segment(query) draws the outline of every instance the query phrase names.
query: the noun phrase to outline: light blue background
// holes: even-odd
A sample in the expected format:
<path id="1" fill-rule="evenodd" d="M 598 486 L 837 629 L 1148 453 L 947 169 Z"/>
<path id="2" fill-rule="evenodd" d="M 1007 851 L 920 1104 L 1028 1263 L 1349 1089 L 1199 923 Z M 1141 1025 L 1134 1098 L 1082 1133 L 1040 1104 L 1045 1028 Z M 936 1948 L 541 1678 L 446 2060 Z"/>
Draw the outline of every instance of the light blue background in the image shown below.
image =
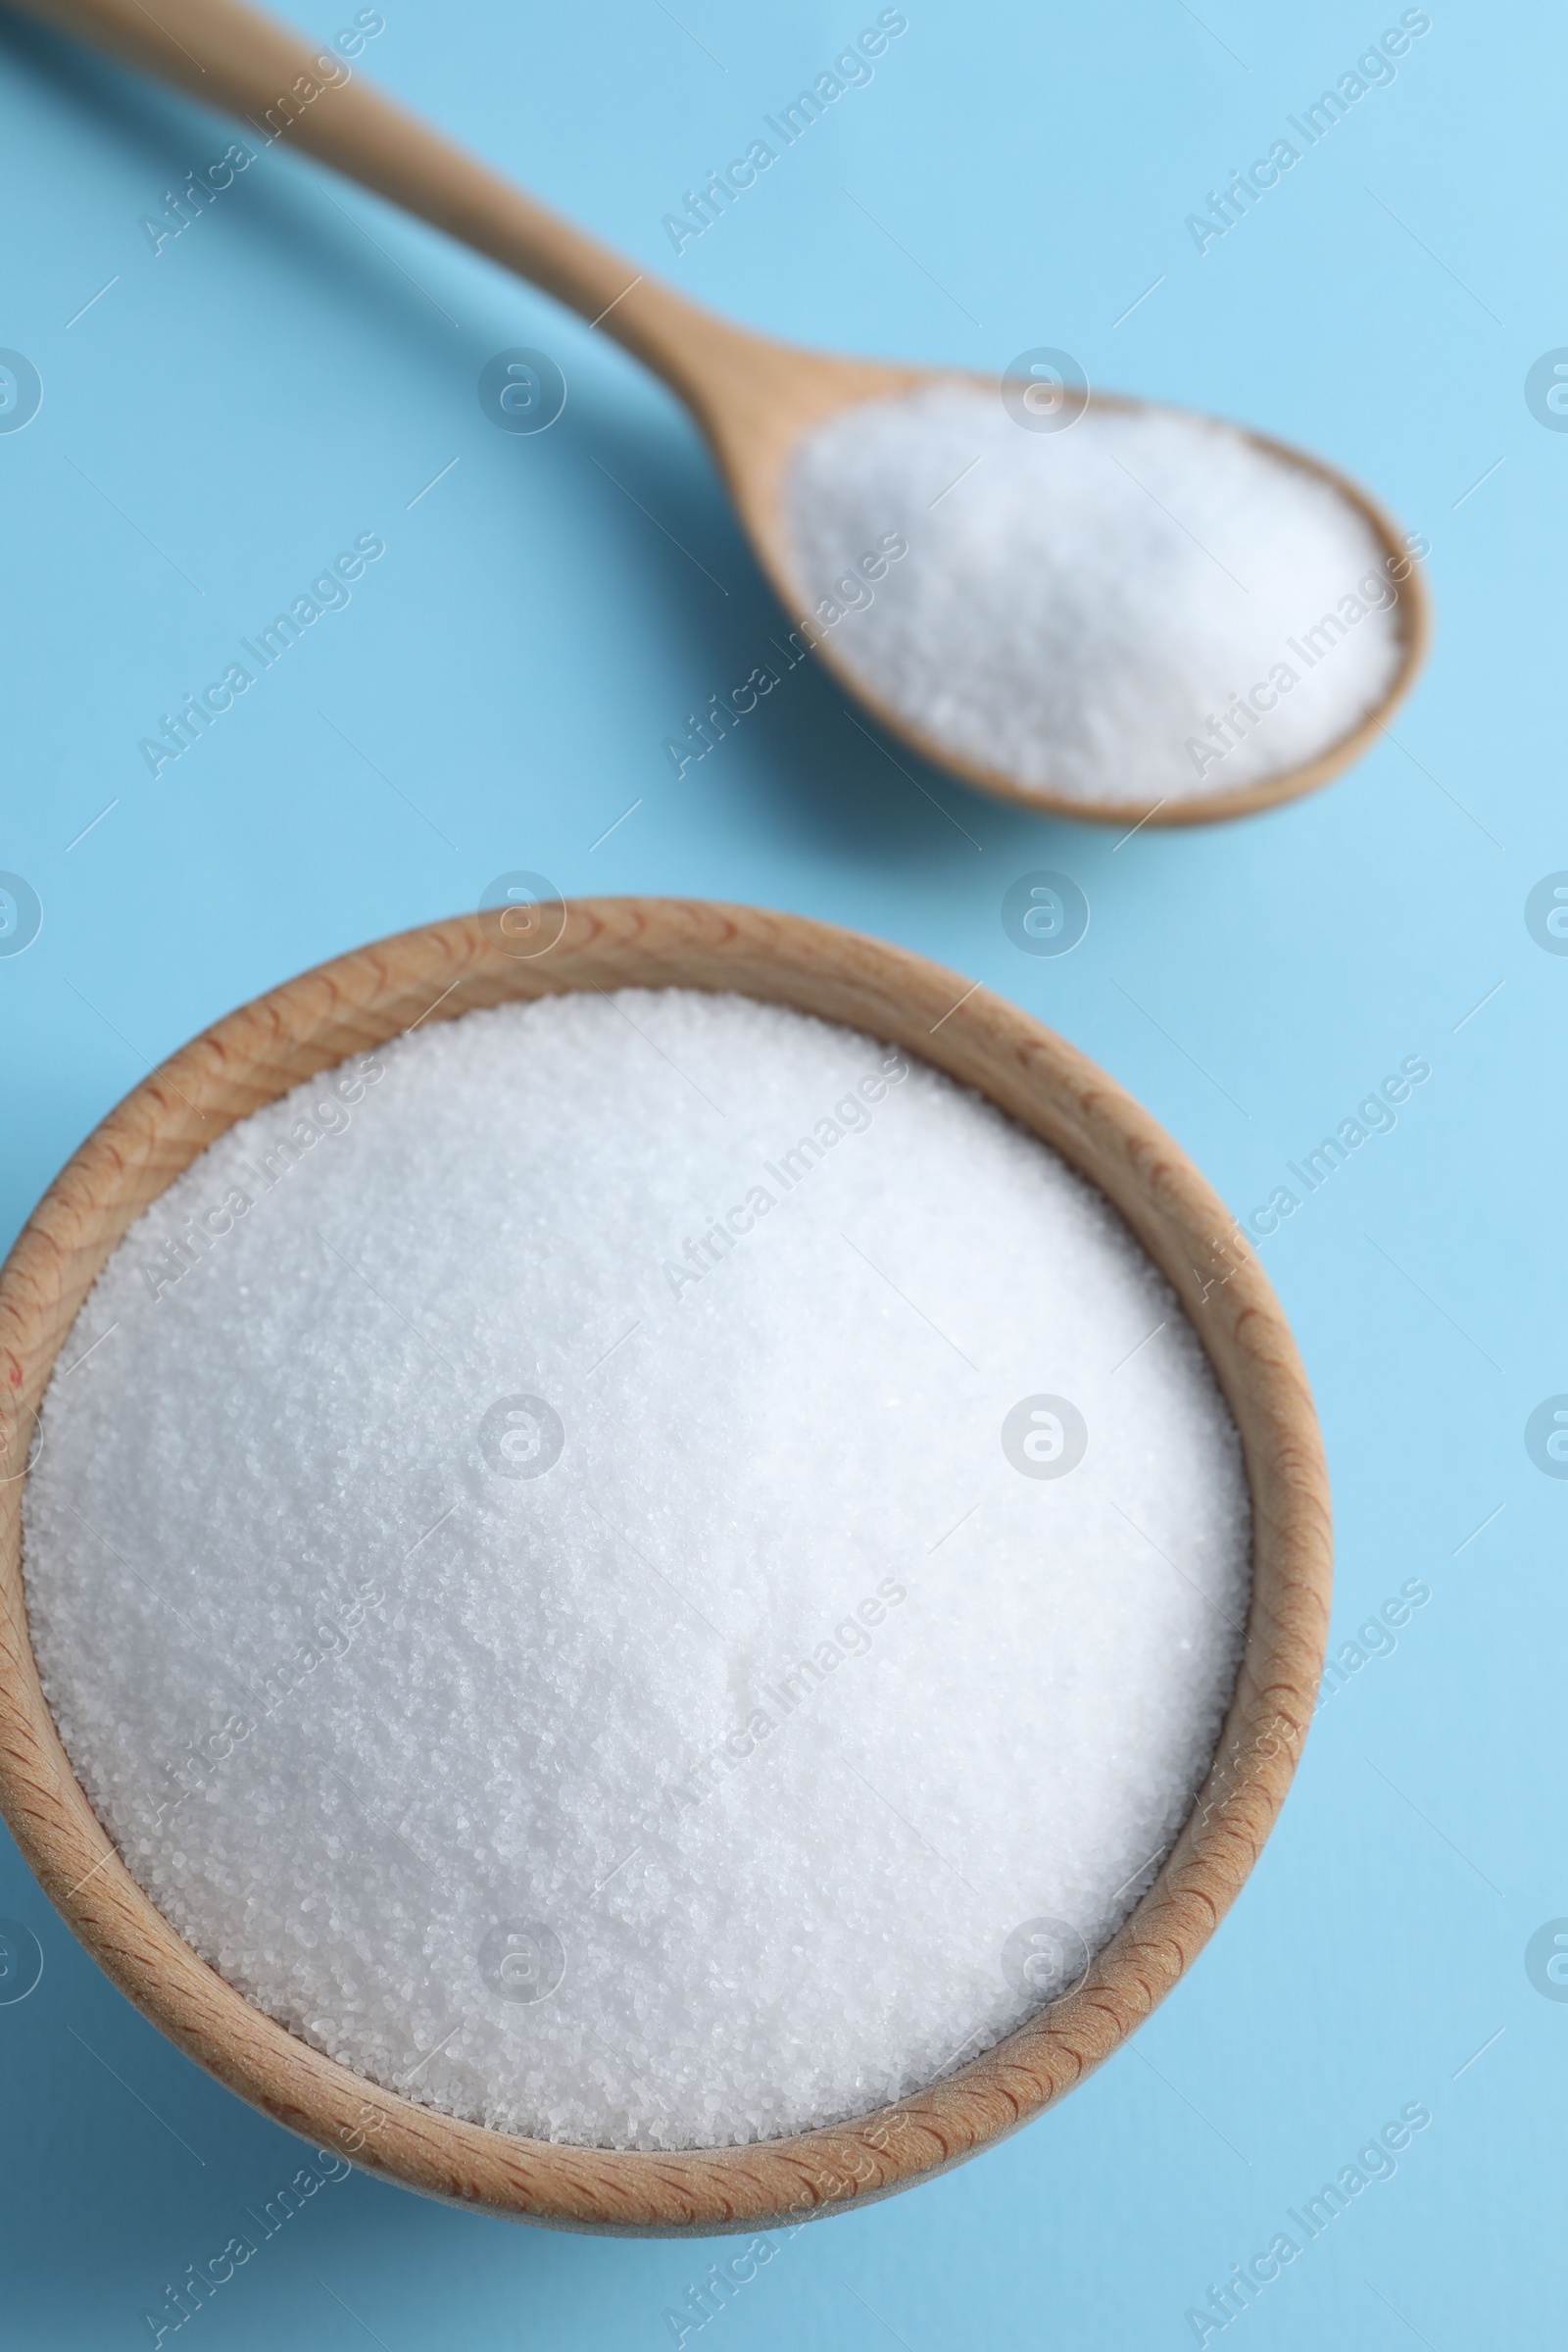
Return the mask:
<path id="1" fill-rule="evenodd" d="M 1150 1105 L 1243 1215 L 1403 1055 L 1426 1054 L 1432 1080 L 1262 1251 L 1305 1352 L 1332 1458 L 1340 1533 L 1335 1645 L 1412 1575 L 1433 1601 L 1322 1709 L 1280 1829 L 1213 1946 L 1135 2042 L 1053 2115 L 944 2181 L 797 2234 L 705 2333 L 704 2348 L 1182 2345 L 1186 2312 L 1410 2100 L 1434 2123 L 1230 2331 L 1253 2351 L 1560 2340 L 1567 2014 L 1526 1981 L 1526 1939 L 1568 1905 L 1562 1836 L 1567 1492 L 1526 1457 L 1526 1414 L 1568 1381 L 1561 1212 L 1565 960 L 1526 935 L 1526 891 L 1568 859 L 1559 726 L 1567 443 L 1526 411 L 1525 370 L 1568 335 L 1560 279 L 1562 27 L 1544 11 L 1434 4 L 1432 30 L 1253 214 L 1200 259 L 1182 221 L 1398 17 L 1365 0 L 1286 13 L 1242 0 L 1094 10 L 919 0 L 879 68 L 677 263 L 660 220 L 876 15 L 873 6 L 612 0 L 529 20 L 497 1 L 392 0 L 364 69 L 547 199 L 737 319 L 822 346 L 997 369 L 1030 345 L 1065 345 L 1098 381 L 1242 417 L 1347 466 L 1430 539 L 1436 652 L 1392 740 L 1321 796 L 1236 826 L 1117 837 L 1017 813 L 922 769 L 916 791 L 809 666 L 679 783 L 661 746 L 710 695 L 744 679 L 778 621 L 685 416 L 633 364 L 546 302 L 301 160 L 272 153 L 155 260 L 137 221 L 228 142 L 228 126 L 11 21 L 0 26 L 0 155 L 12 247 L 0 335 L 42 371 L 42 412 L 0 445 L 7 685 L 0 857 L 42 896 L 42 935 L 0 969 L 7 1234 L 93 1123 L 153 1062 L 255 991 L 370 937 L 467 906 L 503 868 L 541 868 L 564 890 L 691 892 L 804 910 L 906 944 L 997 988 L 1061 1029 Z M 6 2343 L 67 2352 L 150 2342 L 140 2314 L 291 2173 L 300 2153 L 141 2023 L 79 1951 L 7 1845 L 0 1903 L 43 1942 L 43 1983 L 0 2017 L 7 2164 L 0 2299 Z M 176 2339 L 206 2348 L 660 2346 L 663 2312 L 725 2247 L 574 2239 L 447 2211 L 359 2176 L 318 2196 Z M 154 783 L 136 741 L 362 530 L 385 535 L 386 557 L 213 732 Z M 561 423 L 535 440 L 494 430 L 474 397 L 483 361 L 515 343 L 554 354 L 571 386 Z M 999 920 L 1006 885 L 1033 866 L 1066 869 L 1092 901 L 1088 938 L 1059 962 L 1023 956 Z M 310 0 L 316 35 L 350 22 L 350 0 Z"/>

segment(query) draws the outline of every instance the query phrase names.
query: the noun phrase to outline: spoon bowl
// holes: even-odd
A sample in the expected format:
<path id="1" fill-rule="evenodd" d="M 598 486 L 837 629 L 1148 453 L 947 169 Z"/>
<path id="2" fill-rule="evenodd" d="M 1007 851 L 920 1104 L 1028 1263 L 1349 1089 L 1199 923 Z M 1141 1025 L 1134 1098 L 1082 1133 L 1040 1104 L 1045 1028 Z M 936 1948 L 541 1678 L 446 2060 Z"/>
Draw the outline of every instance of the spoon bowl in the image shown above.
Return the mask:
<path id="1" fill-rule="evenodd" d="M 995 796 L 1040 813 L 1125 827 L 1184 826 L 1252 813 L 1302 796 L 1338 776 L 1373 744 L 1414 683 L 1430 640 L 1430 608 L 1424 585 L 1395 522 L 1361 486 L 1320 458 L 1245 427 L 1228 428 L 1270 462 L 1323 484 L 1360 517 L 1397 593 L 1392 611 L 1398 657 L 1383 698 L 1312 758 L 1272 771 L 1249 785 L 1171 798 L 1123 796 L 1095 800 L 1056 791 L 962 754 L 890 704 L 841 653 L 838 639 L 811 624 L 808 600 L 796 578 L 785 520 L 785 486 L 791 463 L 808 435 L 842 411 L 943 384 L 978 389 L 1002 403 L 1002 381 L 963 371 L 843 360 L 748 335 L 735 386 L 689 397 L 755 551 L 779 601 L 792 615 L 818 660 L 880 724 L 929 762 Z M 1183 414 L 1167 406 L 1096 391 L 1085 407 L 1123 415 Z M 736 397 L 761 350 L 768 374 L 760 399 Z"/>
<path id="2" fill-rule="evenodd" d="M 1398 653 L 1378 701 L 1313 756 L 1232 790 L 1088 800 L 964 756 L 920 727 L 871 687 L 806 612 L 784 523 L 786 474 L 805 437 L 843 410 L 943 384 L 978 385 L 1001 399 L 1001 383 L 959 372 L 822 355 L 739 328 L 681 297 L 504 180 L 354 77 L 341 56 L 310 52 L 293 34 L 234 0 L 162 0 L 155 14 L 136 0 L 17 0 L 27 12 L 282 138 L 535 283 L 635 354 L 687 404 L 704 432 L 760 565 L 801 635 L 851 696 L 922 758 L 988 792 L 1040 812 L 1115 824 L 1188 824 L 1248 813 L 1295 798 L 1333 778 L 1367 748 L 1410 686 L 1426 648 L 1427 596 L 1390 520 L 1359 486 L 1312 456 L 1238 427 L 1241 438 L 1269 459 L 1328 486 L 1362 520 L 1400 590 L 1393 612 Z M 1134 415 L 1153 405 L 1095 392 L 1095 408 Z"/>

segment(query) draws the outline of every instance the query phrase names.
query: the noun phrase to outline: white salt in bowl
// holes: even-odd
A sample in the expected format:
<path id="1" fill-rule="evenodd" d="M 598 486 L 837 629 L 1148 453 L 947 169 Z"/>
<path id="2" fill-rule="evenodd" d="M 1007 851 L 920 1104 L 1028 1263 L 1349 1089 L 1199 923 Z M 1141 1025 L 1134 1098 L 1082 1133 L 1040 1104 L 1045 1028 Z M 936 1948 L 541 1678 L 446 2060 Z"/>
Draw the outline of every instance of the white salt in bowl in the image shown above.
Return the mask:
<path id="1" fill-rule="evenodd" d="M 460 917 L 360 950 L 260 998 L 185 1048 L 112 1112 L 70 1163 L 28 1222 L 0 1277 L 0 1805 L 41 1885 L 99 1964 L 171 2039 L 258 2108 L 317 2144 L 424 2193 L 552 2227 L 650 2235 L 748 2230 L 853 2207 L 958 2163 L 1039 2113 L 1116 2048 L 1189 1965 L 1243 1884 L 1282 1802 L 1311 1711 L 1327 1630 L 1330 1578 L 1328 1490 L 1316 1419 L 1289 1329 L 1250 1250 L 1204 1181 L 1145 1112 L 1089 1062 L 1022 1012 L 921 958 L 831 926 L 700 902 L 626 899 L 543 906 L 520 942 L 496 914 Z M 22 1500 L 41 1401 L 59 1351 L 93 1282 L 135 1218 L 224 1130 L 318 1072 L 416 1026 L 506 1002 L 622 987 L 724 991 L 795 1008 L 894 1043 L 985 1096 L 1104 1194 L 1183 1302 L 1240 1433 L 1252 1515 L 1251 1598 L 1236 1690 L 1207 1779 L 1155 1879 L 1075 1986 L 979 2057 L 895 2106 L 820 2131 L 745 2145 L 659 2153 L 525 2139 L 433 2111 L 357 2076 L 247 2001 L 180 1937 L 132 1878 L 74 1775 L 43 1694 L 28 1632 L 22 1569 Z"/>

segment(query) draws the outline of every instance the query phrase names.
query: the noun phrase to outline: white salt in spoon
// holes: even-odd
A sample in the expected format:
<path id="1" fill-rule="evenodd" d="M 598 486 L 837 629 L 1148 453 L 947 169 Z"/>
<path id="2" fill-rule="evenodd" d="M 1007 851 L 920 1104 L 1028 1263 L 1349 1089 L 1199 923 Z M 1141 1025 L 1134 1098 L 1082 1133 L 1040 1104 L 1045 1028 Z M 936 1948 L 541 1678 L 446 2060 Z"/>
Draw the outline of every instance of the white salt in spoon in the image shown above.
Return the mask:
<path id="1" fill-rule="evenodd" d="M 1187 823 L 1267 808 L 1328 781 L 1368 746 L 1413 679 L 1427 637 L 1427 603 L 1406 545 L 1364 491 L 1314 457 L 1193 415 L 1097 393 L 1088 409 L 1054 377 L 1012 386 L 1009 417 L 995 382 L 939 370 L 818 355 L 746 331 L 696 307 L 521 193 L 355 78 L 337 52 L 318 53 L 237 1 L 19 0 L 29 12 L 288 140 L 533 282 L 626 346 L 685 401 L 705 432 L 761 565 L 809 647 L 885 727 L 932 761 L 1030 808 L 1115 823 Z"/>

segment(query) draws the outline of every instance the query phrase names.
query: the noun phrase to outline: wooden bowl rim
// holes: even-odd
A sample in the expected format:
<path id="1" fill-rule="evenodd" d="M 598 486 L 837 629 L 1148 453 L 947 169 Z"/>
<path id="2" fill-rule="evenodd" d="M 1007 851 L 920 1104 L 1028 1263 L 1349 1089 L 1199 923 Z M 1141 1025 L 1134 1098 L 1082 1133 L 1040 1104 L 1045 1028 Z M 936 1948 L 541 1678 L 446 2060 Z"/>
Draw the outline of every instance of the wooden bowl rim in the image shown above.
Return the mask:
<path id="1" fill-rule="evenodd" d="M 1328 1485 L 1316 1416 L 1289 1328 L 1250 1246 L 1185 1154 L 1115 1082 L 1023 1010 L 910 952 L 819 921 L 713 902 L 624 898 L 561 902 L 561 939 L 530 959 L 497 948 L 494 916 L 459 915 L 356 949 L 259 996 L 184 1046 L 108 1113 L 50 1187 L 0 1270 L 0 1401 L 17 1418 L 39 1405 L 61 1345 L 95 1275 L 132 1219 L 228 1125 L 307 1077 L 433 1018 L 574 987 L 665 986 L 724 989 L 795 1005 L 898 1044 L 988 1095 L 1101 1186 L 1170 1279 L 1214 1366 L 1242 1436 L 1254 1512 L 1253 1584 L 1242 1669 L 1211 1770 L 1160 1873 L 1077 1988 L 961 2069 L 894 2107 L 789 2139 L 669 2154 L 539 2143 L 442 2116 L 354 2075 L 254 2007 L 189 1948 L 132 1880 L 75 1780 L 43 1697 L 28 1637 L 21 1555 L 21 1476 L 0 1485 L 0 1809 L 49 1898 L 113 1981 L 180 2048 L 278 2124 L 382 2176 L 432 2196 L 553 2227 L 641 2235 L 756 2231 L 859 2205 L 938 2173 L 1020 2127 L 1110 2054 L 1174 1984 L 1239 1891 L 1279 1810 L 1310 1718 L 1326 1637 L 1331 1575 Z"/>

